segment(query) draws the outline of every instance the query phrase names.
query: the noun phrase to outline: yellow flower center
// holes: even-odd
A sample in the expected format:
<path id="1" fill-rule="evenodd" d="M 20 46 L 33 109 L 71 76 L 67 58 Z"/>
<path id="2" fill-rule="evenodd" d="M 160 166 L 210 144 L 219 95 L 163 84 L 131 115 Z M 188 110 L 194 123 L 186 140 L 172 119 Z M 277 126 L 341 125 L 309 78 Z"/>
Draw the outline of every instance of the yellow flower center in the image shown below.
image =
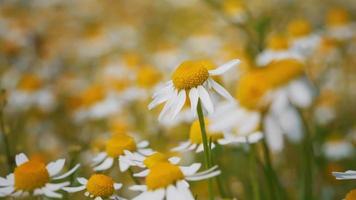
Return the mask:
<path id="1" fill-rule="evenodd" d="M 105 95 L 105 90 L 102 86 L 98 85 L 93 85 L 84 91 L 82 95 L 82 105 L 85 106 L 90 106 L 99 101 L 103 99 L 104 99 Z"/>
<path id="2" fill-rule="evenodd" d="M 355 200 L 356 198 L 356 189 L 351 190 L 347 195 L 346 194 L 345 200 Z"/>
<path id="3" fill-rule="evenodd" d="M 289 33 L 291 37 L 301 37 L 307 35 L 311 32 L 311 27 L 309 22 L 303 19 L 300 19 L 292 21 L 288 24 L 287 30 L 288 28 L 288 33 Z"/>
<path id="4" fill-rule="evenodd" d="M 136 149 L 136 145 L 135 140 L 131 137 L 125 134 L 117 134 L 109 140 L 107 141 L 106 146 L 106 150 L 107 154 L 111 157 L 117 157 L 124 154 L 124 150 L 132 151 L 135 151 Z"/>
<path id="5" fill-rule="evenodd" d="M 347 12 L 347 11 L 343 10 L 345 9 L 338 8 L 334 9 L 333 9 L 328 12 L 326 20 L 327 25 L 332 26 L 338 26 L 347 24 L 349 20 L 349 16 Z"/>
<path id="6" fill-rule="evenodd" d="M 42 85 L 42 81 L 35 75 L 30 74 L 28 75 L 24 75 L 20 81 L 18 87 L 20 90 L 29 91 L 31 92 L 32 91 L 38 90 Z"/>
<path id="7" fill-rule="evenodd" d="M 287 49 L 289 45 L 288 42 L 287 38 L 283 36 L 279 35 L 273 35 L 275 36 L 271 36 L 268 40 L 267 43 L 267 47 L 273 50 L 283 50 Z"/>
<path id="8" fill-rule="evenodd" d="M 252 70 L 244 75 L 238 82 L 236 90 L 235 96 L 239 101 L 240 104 L 249 109 L 257 109 L 261 106 L 261 101 L 264 96 L 271 87 L 270 88 L 270 84 L 267 80 L 266 77 L 263 73 L 264 70 Z"/>
<path id="9" fill-rule="evenodd" d="M 174 165 L 167 162 L 161 162 L 163 163 L 158 163 L 151 168 L 149 173 L 147 177 L 146 178 L 146 184 L 149 190 L 154 190 L 160 188 L 164 188 L 170 185 L 175 183 L 180 180 L 184 179 L 184 176 L 182 172 L 179 167 Z"/>
<path id="10" fill-rule="evenodd" d="M 189 138 L 192 143 L 197 144 L 201 144 L 202 142 L 202 137 L 199 120 L 195 120 L 197 121 L 194 121 L 192 125 L 191 125 Z M 208 139 L 214 142 L 223 137 L 222 133 L 215 132 L 211 132 L 208 128 L 210 123 L 208 119 L 203 120 L 205 121 L 206 131 Z"/>
<path id="11" fill-rule="evenodd" d="M 181 90 L 183 89 L 188 90 L 194 87 L 196 87 L 203 84 L 209 77 L 209 72 L 207 71 L 211 68 L 214 68 L 214 64 L 212 62 L 205 60 L 201 60 L 197 61 L 186 61 L 181 64 L 175 71 L 173 74 L 172 78 L 174 86 L 178 89 Z"/>
<path id="12" fill-rule="evenodd" d="M 108 198 L 109 197 L 113 195 L 114 191 L 114 182 L 112 178 L 108 176 L 101 174 L 95 174 L 91 176 L 87 183 L 86 187 L 88 192 L 96 197 Z"/>
<path id="13" fill-rule="evenodd" d="M 266 66 L 266 70 L 265 74 L 269 80 L 268 80 L 274 87 L 278 87 L 289 82 L 290 81 L 303 74 L 303 65 L 300 61 L 293 59 L 284 59 L 282 60 L 273 61 Z"/>
<path id="14" fill-rule="evenodd" d="M 223 5 L 223 9 L 226 13 L 227 14 L 231 16 L 244 12 L 245 8 L 245 6 L 243 2 L 242 1 L 234 0 L 226 0 L 228 1 L 224 1 Z"/>
<path id="15" fill-rule="evenodd" d="M 165 162 L 169 162 L 168 159 L 168 157 L 164 154 L 157 152 L 149 156 L 144 160 L 144 164 L 145 164 L 147 168 L 151 168 L 157 164 L 158 163 Z"/>
<path id="16" fill-rule="evenodd" d="M 147 88 L 153 87 L 156 83 L 160 80 L 161 76 L 160 72 L 155 69 L 156 68 L 150 67 L 145 67 L 141 69 L 140 69 L 137 75 L 137 84 L 142 87 Z"/>
<path id="17" fill-rule="evenodd" d="M 33 191 L 34 189 L 43 187 L 47 183 L 49 182 L 49 174 L 44 163 L 36 160 L 31 160 L 15 168 L 14 174 L 15 180 L 15 188 L 18 190 L 29 191 Z"/>

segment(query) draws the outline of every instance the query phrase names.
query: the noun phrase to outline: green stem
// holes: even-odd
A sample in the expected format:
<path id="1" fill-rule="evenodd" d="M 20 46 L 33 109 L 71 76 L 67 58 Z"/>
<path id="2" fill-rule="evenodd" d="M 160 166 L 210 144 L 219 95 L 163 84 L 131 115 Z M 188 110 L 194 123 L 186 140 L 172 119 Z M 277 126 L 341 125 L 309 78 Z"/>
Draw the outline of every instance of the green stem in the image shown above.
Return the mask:
<path id="1" fill-rule="evenodd" d="M 140 181 L 135 177 L 134 177 L 133 173 L 134 174 L 131 168 L 129 168 L 128 171 L 132 180 L 133 180 L 136 185 L 140 185 Z"/>
<path id="2" fill-rule="evenodd" d="M 8 167 L 9 173 L 14 166 L 14 163 L 12 158 L 11 153 L 9 141 L 8 134 L 6 131 L 4 119 L 4 109 L 5 103 L 1 102 L 0 115 L 0 130 L 2 134 L 4 144 L 5 152 L 7 159 L 7 160 Z"/>
<path id="3" fill-rule="evenodd" d="M 203 111 L 202 108 L 200 99 L 199 98 L 197 106 L 197 110 L 199 121 L 202 137 L 203 144 L 205 157 L 205 165 L 206 169 L 208 169 L 212 166 L 211 165 L 210 148 L 209 147 L 205 124 Z M 210 178 L 208 182 L 208 187 L 209 199 L 212 200 L 214 199 L 213 194 L 212 182 Z"/>
<path id="4" fill-rule="evenodd" d="M 250 175 L 253 191 L 253 199 L 255 200 L 259 200 L 261 199 L 260 196 L 259 182 L 258 177 L 256 173 L 257 173 L 256 159 L 256 155 L 255 148 L 253 144 L 250 145 L 249 160 L 250 170 Z"/>

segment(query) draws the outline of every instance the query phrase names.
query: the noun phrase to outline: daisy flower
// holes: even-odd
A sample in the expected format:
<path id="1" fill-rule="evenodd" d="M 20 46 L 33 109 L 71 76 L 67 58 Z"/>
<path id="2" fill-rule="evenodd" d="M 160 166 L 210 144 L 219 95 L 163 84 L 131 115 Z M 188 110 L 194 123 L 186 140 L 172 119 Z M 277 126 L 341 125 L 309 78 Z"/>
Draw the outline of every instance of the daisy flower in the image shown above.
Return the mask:
<path id="1" fill-rule="evenodd" d="M 80 186 L 74 187 L 64 187 L 63 190 L 69 192 L 69 193 L 73 193 L 85 190 L 87 191 L 83 194 L 88 197 L 93 198 L 96 200 L 101 200 L 109 198 L 110 199 L 121 200 L 125 199 L 114 194 L 115 192 L 116 191 L 122 188 L 122 184 L 120 183 L 115 183 L 113 179 L 111 177 L 101 174 L 94 174 L 88 179 L 81 177 L 77 178 L 77 180 L 80 184 Z"/>
<path id="2" fill-rule="evenodd" d="M 161 200 L 165 199 L 168 200 L 180 199 L 189 200 L 195 200 L 189 188 L 189 183 L 186 181 L 198 181 L 211 178 L 217 176 L 221 173 L 220 170 L 217 170 L 217 165 L 205 171 L 197 173 L 200 168 L 200 164 L 196 163 L 188 167 L 180 167 L 175 165 L 168 162 L 157 162 L 154 166 L 150 168 L 148 173 L 145 179 L 145 185 L 135 185 L 129 188 L 132 190 L 141 192 L 142 193 L 132 199 L 137 200 L 150 200 L 154 199 Z"/>
<path id="3" fill-rule="evenodd" d="M 29 160 L 25 154 L 21 153 L 21 154 L 16 155 L 15 162 L 16 160 L 16 167 L 13 173 L 9 174 L 6 178 L 0 178 L 0 197 L 4 197 L 8 196 L 17 197 L 31 195 L 43 195 L 52 198 L 62 198 L 62 195 L 59 193 L 57 191 L 70 184 L 69 182 L 51 183 L 51 181 L 61 180 L 68 177 L 74 173 L 81 165 L 78 164 L 67 172 L 63 174 L 59 174 L 62 170 L 65 163 L 65 159 L 60 159 L 56 161 L 50 163 L 46 165 L 42 162 L 36 159 Z"/>
<path id="4" fill-rule="evenodd" d="M 198 153 L 203 152 L 204 148 L 201 130 L 200 127 L 199 120 L 197 120 L 192 123 L 189 134 L 189 139 L 186 141 L 181 143 L 176 147 L 171 150 L 173 151 L 177 151 L 181 152 L 188 151 L 193 151 L 193 150 Z M 218 131 L 212 131 L 210 128 L 210 123 L 211 125 L 210 119 L 206 118 L 204 120 L 207 128 L 206 130 L 207 138 L 212 142 L 211 144 L 211 148 L 214 149 L 217 143 L 222 145 L 232 143 L 234 142 L 234 138 L 233 138 L 229 136 L 226 137 L 222 132 Z"/>
<path id="5" fill-rule="evenodd" d="M 172 76 L 172 80 L 168 81 L 163 88 L 153 94 L 153 101 L 147 106 L 151 109 L 162 103 L 166 102 L 159 116 L 160 121 L 165 118 L 172 119 L 180 112 L 184 105 L 188 96 L 190 100 L 190 104 L 192 113 L 196 113 L 196 109 L 198 104 L 198 100 L 200 99 L 204 108 L 211 114 L 215 109 L 208 91 L 212 89 L 227 99 L 232 99 L 231 95 L 219 84 L 211 77 L 213 76 L 220 75 L 241 62 L 236 59 L 226 63 L 215 69 L 214 68 L 214 64 L 208 61 L 201 60 L 197 61 L 185 61 L 176 69 Z"/>
<path id="6" fill-rule="evenodd" d="M 294 59 L 301 60 L 301 62 L 304 58 L 298 53 L 290 49 L 290 45 L 288 41 L 287 37 L 286 37 L 282 35 L 272 35 L 274 36 L 270 36 L 268 40 L 266 49 L 262 51 L 258 56 L 257 54 L 256 62 L 258 67 L 264 67 L 273 61 L 284 59 Z"/>
<path id="7" fill-rule="evenodd" d="M 350 39 L 354 36 L 355 30 L 355 24 L 351 22 L 350 23 L 349 15 L 347 11 L 341 8 L 335 8 L 331 10 L 327 13 L 326 20 L 326 27 L 327 27 L 326 31 L 326 35 L 327 35 L 338 40 L 345 40 Z"/>
<path id="8" fill-rule="evenodd" d="M 134 138 L 126 134 L 118 134 L 110 138 L 106 143 L 105 148 L 105 152 L 102 152 L 93 158 L 92 163 L 95 171 L 103 171 L 108 169 L 112 167 L 114 163 L 114 159 L 118 159 L 119 167 L 122 172 L 126 171 L 130 167 L 129 159 L 132 153 L 137 153 L 143 155 L 149 155 L 153 153 L 152 149 L 146 148 L 149 144 L 147 141 L 143 141 L 137 144 Z"/>

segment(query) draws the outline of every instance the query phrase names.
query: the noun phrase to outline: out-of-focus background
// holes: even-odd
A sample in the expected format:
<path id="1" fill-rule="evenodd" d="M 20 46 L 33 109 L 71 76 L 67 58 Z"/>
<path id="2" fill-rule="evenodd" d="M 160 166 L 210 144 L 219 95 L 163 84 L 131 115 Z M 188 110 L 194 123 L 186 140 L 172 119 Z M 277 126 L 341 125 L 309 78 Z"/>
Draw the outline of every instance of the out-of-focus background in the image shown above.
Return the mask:
<path id="1" fill-rule="evenodd" d="M 77 174 L 88 177 L 92 172 L 89 162 L 93 154 L 102 150 L 111 132 L 122 131 L 131 133 L 141 139 L 149 139 L 151 148 L 165 152 L 188 138 L 189 130 L 192 120 L 183 116 L 173 122 L 160 123 L 156 120 L 160 109 L 148 110 L 147 106 L 156 87 L 168 80 L 176 67 L 184 60 L 207 59 L 220 64 L 237 57 L 242 61 L 240 66 L 223 76 L 220 81 L 234 96 L 239 78 L 246 71 L 259 65 L 259 56 L 266 50 L 284 49 L 284 44 L 276 38 L 285 36 L 291 45 L 291 38 L 306 34 L 316 34 L 320 42 L 304 57 L 306 77 L 314 89 L 315 93 L 312 105 L 304 109 L 308 126 L 312 131 L 313 145 L 312 189 L 316 199 L 343 199 L 350 190 L 355 188 L 355 181 L 338 181 L 331 175 L 331 171 L 344 171 L 356 168 L 355 150 L 356 140 L 355 105 L 356 89 L 356 2 L 351 0 L 152 0 L 2 0 L 0 4 L 0 71 L 1 105 L 0 176 L 8 174 L 13 166 L 11 159 L 17 153 L 22 152 L 47 162 L 62 157 L 68 158 L 70 165 L 84 163 Z M 303 143 L 283 137 L 284 142 L 271 150 L 273 165 L 289 199 L 300 199 L 301 180 Z M 230 147 L 221 147 L 219 161 L 223 171 L 223 181 L 229 196 L 241 199 L 252 199 L 252 191 L 249 179 L 248 157 L 243 144 Z M 125 197 L 131 197 L 136 194 L 126 188 L 133 183 L 130 178 L 122 175 L 115 168 L 107 173 L 126 185 L 118 194 Z M 193 192 L 205 200 L 206 183 L 193 183 Z M 186 152 L 183 156 L 186 163 L 198 160 L 202 161 L 202 155 Z M 261 197 L 268 192 L 267 182 L 261 181 Z M 85 199 L 84 194 L 71 194 L 69 199 Z M 300 20 L 309 26 L 290 24 L 295 20 Z M 256 174 L 264 173 L 260 168 Z"/>

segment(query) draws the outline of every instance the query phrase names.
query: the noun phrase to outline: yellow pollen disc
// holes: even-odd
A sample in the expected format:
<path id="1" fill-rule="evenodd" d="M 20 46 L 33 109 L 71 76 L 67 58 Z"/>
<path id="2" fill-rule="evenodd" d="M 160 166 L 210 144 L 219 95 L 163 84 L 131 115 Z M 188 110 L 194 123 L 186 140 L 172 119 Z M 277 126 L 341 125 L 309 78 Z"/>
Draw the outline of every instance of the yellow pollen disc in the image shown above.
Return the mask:
<path id="1" fill-rule="evenodd" d="M 152 67 L 144 67 L 138 71 L 137 78 L 137 83 L 140 87 L 149 88 L 153 87 L 160 79 L 161 77 L 161 75 L 159 71 Z"/>
<path id="2" fill-rule="evenodd" d="M 29 91 L 34 91 L 40 88 L 42 84 L 42 81 L 37 76 L 30 74 L 26 75 L 24 75 L 19 83 L 18 87 L 20 90 Z"/>
<path id="3" fill-rule="evenodd" d="M 267 42 L 267 47 L 273 50 L 284 50 L 288 48 L 289 46 L 287 38 L 285 36 L 277 35 L 272 35 L 274 36 L 270 36 Z"/>
<path id="4" fill-rule="evenodd" d="M 356 189 L 351 190 L 347 195 L 346 194 L 345 200 L 355 200 L 356 198 Z"/>
<path id="5" fill-rule="evenodd" d="M 202 136 L 200 127 L 199 120 L 195 120 L 197 121 L 194 121 L 192 125 L 191 125 L 189 138 L 192 143 L 197 144 L 201 144 L 202 142 Z M 208 129 L 210 123 L 208 119 L 205 119 L 206 132 L 207 134 L 208 140 L 210 140 L 213 142 L 214 142 L 223 137 L 222 133 L 212 132 Z"/>
<path id="6" fill-rule="evenodd" d="M 262 70 L 252 70 L 241 77 L 241 78 L 238 82 L 236 89 L 235 97 L 237 98 L 240 104 L 249 109 L 257 109 L 261 106 L 262 100 L 264 96 L 270 88 L 270 84 L 267 80 L 265 75 L 263 75 Z"/>
<path id="7" fill-rule="evenodd" d="M 294 20 L 289 23 L 287 28 L 290 35 L 290 36 L 295 37 L 301 37 L 307 35 L 311 32 L 311 27 L 309 22 L 303 19 L 296 19 L 298 20 Z"/>
<path id="8" fill-rule="evenodd" d="M 114 182 L 112 178 L 108 176 L 101 174 L 93 174 L 89 179 L 86 186 L 87 191 L 92 195 L 93 195 L 96 197 L 108 198 L 109 197 L 113 195 L 114 191 Z"/>
<path id="9" fill-rule="evenodd" d="M 114 158 L 119 156 L 123 154 L 125 149 L 126 150 L 131 151 L 135 151 L 136 149 L 136 145 L 135 140 L 131 137 L 125 134 L 117 134 L 109 140 L 107 141 L 106 146 L 106 151 L 109 156 Z"/>
<path id="10" fill-rule="evenodd" d="M 201 61 L 186 61 L 184 62 L 177 68 L 173 74 L 172 78 L 174 86 L 178 89 L 181 90 L 183 89 L 188 90 L 194 87 L 196 87 L 203 84 L 209 77 L 209 71 L 208 73 L 209 68 L 214 68 L 214 64 L 212 62 L 204 60 L 199 60 Z"/>
<path id="11" fill-rule="evenodd" d="M 102 86 L 98 85 L 94 85 L 90 87 L 83 92 L 81 97 L 82 101 L 82 105 L 85 106 L 90 106 L 99 101 L 103 99 L 104 99 L 105 95 L 105 90 Z"/>
<path id="12" fill-rule="evenodd" d="M 149 190 L 154 190 L 160 188 L 164 188 L 170 185 L 175 183 L 180 180 L 184 179 L 184 176 L 182 172 L 178 166 L 171 164 L 167 162 L 161 162 L 163 163 L 158 163 L 151 168 L 149 173 L 147 177 L 146 178 L 146 184 Z"/>
<path id="13" fill-rule="evenodd" d="M 243 2 L 244 1 L 230 0 L 225 0 L 223 4 L 223 9 L 228 15 L 232 16 L 245 11 L 245 6 Z"/>
<path id="14" fill-rule="evenodd" d="M 32 191 L 35 189 L 43 187 L 47 183 L 49 182 L 49 174 L 44 163 L 40 162 L 36 160 L 31 160 L 15 168 L 14 174 L 15 180 L 15 188 L 18 190 L 28 191 Z"/>
<path id="15" fill-rule="evenodd" d="M 326 20 L 327 25 L 332 26 L 338 26 L 347 24 L 349 21 L 349 16 L 347 12 L 343 9 L 339 8 L 335 8 L 335 9 L 330 10 L 327 15 Z"/>
<path id="16" fill-rule="evenodd" d="M 147 168 L 151 168 L 157 164 L 158 163 L 165 162 L 169 162 L 168 159 L 168 157 L 164 154 L 157 152 L 147 157 L 144 161 L 144 163 Z"/>
<path id="17" fill-rule="evenodd" d="M 293 80 L 301 75 L 302 75 L 303 71 L 304 70 L 303 65 L 300 61 L 293 59 L 284 59 L 282 60 L 274 61 L 267 65 L 265 69 L 267 69 L 265 73 L 270 82 L 274 87 L 278 87 L 289 82 L 289 81 Z"/>

